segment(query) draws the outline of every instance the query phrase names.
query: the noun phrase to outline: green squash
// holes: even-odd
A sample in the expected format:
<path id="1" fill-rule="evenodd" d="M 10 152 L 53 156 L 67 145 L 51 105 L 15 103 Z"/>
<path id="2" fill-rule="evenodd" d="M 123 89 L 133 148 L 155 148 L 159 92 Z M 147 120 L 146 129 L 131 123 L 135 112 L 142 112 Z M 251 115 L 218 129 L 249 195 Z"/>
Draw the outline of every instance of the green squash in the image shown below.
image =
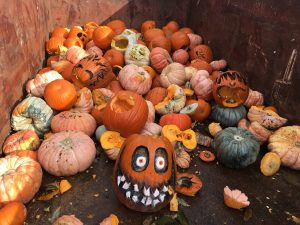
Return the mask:
<path id="1" fill-rule="evenodd" d="M 243 168 L 255 162 L 257 158 L 260 149 L 260 145 L 254 136 L 250 132 L 243 128 L 229 127 L 217 133 L 212 144 L 214 150 L 219 161 L 226 166 L 232 168 Z"/>
<path id="2" fill-rule="evenodd" d="M 218 122 L 222 125 L 226 127 L 229 127 L 236 126 L 240 120 L 246 116 L 246 110 L 244 106 L 242 105 L 238 107 L 234 108 L 226 108 L 218 105 L 214 105 L 212 108 L 212 111 L 211 116 L 213 120 Z"/>

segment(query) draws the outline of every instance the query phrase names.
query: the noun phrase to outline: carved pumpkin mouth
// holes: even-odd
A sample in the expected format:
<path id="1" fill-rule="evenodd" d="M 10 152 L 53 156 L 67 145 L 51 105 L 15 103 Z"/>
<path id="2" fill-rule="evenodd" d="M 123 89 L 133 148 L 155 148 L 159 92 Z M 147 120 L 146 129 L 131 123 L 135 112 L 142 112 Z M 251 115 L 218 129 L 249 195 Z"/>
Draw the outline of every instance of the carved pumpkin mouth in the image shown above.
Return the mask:
<path id="1" fill-rule="evenodd" d="M 127 176 L 122 172 L 120 167 L 117 172 L 116 181 L 115 181 L 117 185 L 120 192 L 123 196 L 125 198 L 132 203 L 139 206 L 139 211 L 156 211 L 157 208 L 166 203 L 170 201 L 171 196 L 168 191 L 170 183 L 174 180 L 172 176 L 168 183 L 163 183 L 155 187 L 150 187 L 142 183 L 134 182 L 131 178 Z"/>
<path id="2" fill-rule="evenodd" d="M 222 86 L 217 89 L 217 93 L 218 97 L 222 99 L 222 103 L 224 107 L 236 107 L 244 103 L 243 98 L 241 98 L 240 93 L 247 91 L 243 89 L 238 87 L 234 87 L 234 88 L 226 86 Z"/>

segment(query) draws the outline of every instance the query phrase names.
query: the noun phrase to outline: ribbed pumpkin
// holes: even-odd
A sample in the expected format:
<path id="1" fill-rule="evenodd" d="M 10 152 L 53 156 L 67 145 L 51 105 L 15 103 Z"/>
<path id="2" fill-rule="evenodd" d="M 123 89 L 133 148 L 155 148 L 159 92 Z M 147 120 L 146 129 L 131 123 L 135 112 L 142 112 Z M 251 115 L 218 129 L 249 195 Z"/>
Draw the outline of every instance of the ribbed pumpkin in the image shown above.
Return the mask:
<path id="1" fill-rule="evenodd" d="M 184 65 L 188 62 L 189 58 L 189 55 L 187 51 L 182 49 L 179 49 L 177 50 L 173 53 L 172 58 L 174 62 L 180 63 Z"/>
<path id="2" fill-rule="evenodd" d="M 171 63 L 162 70 L 160 77 L 160 82 L 163 87 L 168 88 L 171 84 L 175 84 L 179 86 L 185 84 L 186 80 L 186 76 L 185 69 L 183 65 L 179 63 Z"/>
<path id="3" fill-rule="evenodd" d="M 214 139 L 212 146 L 214 150 L 219 161 L 226 166 L 230 168 L 243 168 L 255 162 L 260 149 L 260 145 L 254 136 L 248 131 L 242 128 L 229 127 L 217 133 Z"/>
<path id="4" fill-rule="evenodd" d="M 211 65 L 213 71 L 219 71 L 225 69 L 225 68 L 227 65 L 227 64 L 226 60 L 222 59 L 218 60 L 217 60 L 210 62 L 210 66 Z"/>
<path id="5" fill-rule="evenodd" d="M 88 55 L 85 50 L 77 46 L 73 46 L 69 48 L 66 53 L 66 59 L 72 63 L 75 64 L 79 62 L 80 60 Z"/>
<path id="6" fill-rule="evenodd" d="M 10 155 L 0 159 L 0 204 L 4 204 L 15 201 L 19 201 L 25 203 L 29 202 L 32 199 L 39 189 L 41 184 L 42 178 L 42 170 L 38 162 L 28 157 L 10 156 Z"/>
<path id="7" fill-rule="evenodd" d="M 16 107 L 13 111 L 11 119 L 11 125 L 14 131 L 25 130 L 29 130 L 27 129 L 34 130 L 41 137 L 45 131 L 46 132 L 49 130 L 51 121 L 53 114 L 52 110 L 46 103 L 43 99 L 35 97 L 27 97 L 20 103 Z"/>
<path id="8" fill-rule="evenodd" d="M 26 150 L 37 150 L 40 145 L 40 141 L 38 135 L 32 130 L 24 130 L 15 133 L 9 136 L 5 141 L 3 145 L 3 150 L 4 154 L 9 154 L 15 151 Z"/>
<path id="9" fill-rule="evenodd" d="M 200 59 L 206 61 L 208 63 L 210 63 L 213 59 L 213 54 L 211 48 L 209 46 L 200 44 L 193 47 L 189 53 L 190 55 L 191 60 L 198 59 Z"/>
<path id="10" fill-rule="evenodd" d="M 51 122 L 51 128 L 54 133 L 58 133 L 59 132 L 68 130 L 81 131 L 90 136 L 92 136 L 96 128 L 96 122 L 95 120 L 90 114 L 71 111 L 64 111 L 54 116 Z"/>
<path id="11" fill-rule="evenodd" d="M 51 82 L 58 79 L 63 79 L 62 75 L 61 75 L 57 72 L 53 70 L 40 74 L 37 74 L 36 77 L 28 81 L 26 85 L 26 89 L 27 93 L 32 94 L 32 95 L 37 97 L 41 97 L 44 95 L 45 87 Z"/>
<path id="12" fill-rule="evenodd" d="M 93 100 L 91 91 L 87 88 L 85 87 L 77 91 L 77 100 L 75 104 L 73 109 L 71 110 L 83 113 L 90 113 L 93 107 Z"/>
<path id="13" fill-rule="evenodd" d="M 119 80 L 123 88 L 127 90 L 135 92 L 142 95 L 146 94 L 150 89 L 151 87 L 152 82 L 152 78 L 148 72 L 146 72 L 144 68 L 133 64 L 132 64 L 124 66 L 119 73 Z"/>
<path id="14" fill-rule="evenodd" d="M 91 47 L 86 51 L 88 55 L 91 55 L 101 57 L 103 56 L 103 52 L 100 48 L 96 46 L 93 46 Z"/>
<path id="15" fill-rule="evenodd" d="M 167 89 L 166 89 L 162 87 L 156 87 L 152 89 L 147 93 L 146 97 L 145 95 L 145 100 L 151 101 L 154 106 L 159 103 L 162 102 L 167 95 Z"/>
<path id="16" fill-rule="evenodd" d="M 198 99 L 210 100 L 212 96 L 212 93 L 213 83 L 209 76 L 208 72 L 204 70 L 200 70 L 194 75 L 193 75 L 190 81 L 194 91 L 197 96 Z"/>
<path id="17" fill-rule="evenodd" d="M 128 64 L 134 64 L 140 66 L 145 65 L 149 65 L 150 60 L 149 58 L 150 52 L 148 48 L 147 47 L 140 44 L 133 44 L 128 47 L 125 52 L 125 63 Z"/>
<path id="18" fill-rule="evenodd" d="M 296 170 L 300 170 L 300 126 L 288 126 L 280 128 L 272 134 L 269 138 L 269 142 L 268 147 L 269 151 L 273 152 L 279 155 L 281 162 L 282 165 L 289 167 Z"/>
<path id="19" fill-rule="evenodd" d="M 119 132 L 123 137 L 127 137 L 132 134 L 140 132 L 143 128 L 147 120 L 148 116 L 148 109 L 146 101 L 139 95 L 133 92 L 129 91 L 119 91 L 106 106 L 104 110 L 104 115 L 103 122 L 105 126 L 108 130 L 115 131 Z"/>
<path id="20" fill-rule="evenodd" d="M 168 65 L 173 62 L 170 55 L 169 55 L 168 51 L 162 48 L 158 47 L 151 49 L 150 57 L 150 61 L 152 66 L 156 71 L 160 72 Z"/>
<path id="21" fill-rule="evenodd" d="M 77 99 L 77 93 L 75 88 L 73 84 L 65 80 L 62 80 L 58 79 L 60 80 L 55 80 L 48 84 L 45 89 L 44 96 L 45 99 L 48 105 L 52 108 L 59 111 L 66 110 L 70 109 L 76 103 Z"/>
<path id="22" fill-rule="evenodd" d="M 106 26 L 110 27 L 113 30 L 116 35 L 121 34 L 126 28 L 126 24 L 121 20 L 120 20 L 116 19 L 118 20 L 113 20 L 107 23 Z"/>
<path id="23" fill-rule="evenodd" d="M 190 43 L 189 48 L 191 49 L 196 46 L 202 44 L 203 39 L 202 38 L 200 35 L 192 33 L 188 33 L 187 36 L 189 37 L 190 41 Z"/>
<path id="24" fill-rule="evenodd" d="M 9 203 L 2 208 L 0 210 L 0 224 L 3 225 L 23 225 L 25 221 L 27 215 L 27 211 L 25 206 L 22 203 L 18 202 L 12 202 L 10 203 Z"/>
<path id="25" fill-rule="evenodd" d="M 96 155 L 96 150 L 95 145 L 93 141 L 89 136 L 84 133 L 80 131 L 64 131 L 51 135 L 48 139 L 44 140 L 38 151 L 38 160 L 44 169 L 49 173 L 56 176 L 67 176 L 74 175 L 79 172 L 86 170 L 92 163 Z"/>
<path id="26" fill-rule="evenodd" d="M 170 39 L 171 41 L 172 49 L 175 50 L 182 49 L 186 49 L 188 48 L 190 44 L 190 40 L 188 36 L 184 32 L 178 31 L 177 31 L 172 34 Z"/>
<path id="27" fill-rule="evenodd" d="M 140 133 L 140 134 L 147 135 L 155 135 L 160 136 L 162 128 L 161 126 L 157 124 L 152 122 L 153 123 L 149 123 L 147 122 L 144 127 Z"/>
<path id="28" fill-rule="evenodd" d="M 264 99 L 263 94 L 257 91 L 253 91 L 253 90 L 249 88 L 249 93 L 247 98 L 245 102 L 244 103 L 245 106 L 249 108 L 252 106 L 262 106 L 264 103 Z"/>
<path id="29" fill-rule="evenodd" d="M 213 120 L 218 122 L 222 124 L 224 126 L 228 127 L 232 126 L 236 126 L 241 119 L 245 117 L 247 112 L 246 111 L 245 107 L 242 105 L 238 107 L 234 108 L 226 108 L 218 105 L 214 105 L 212 108 L 212 111 L 211 116 Z"/>
<path id="30" fill-rule="evenodd" d="M 182 131 L 186 130 L 190 128 L 191 128 L 192 123 L 191 119 L 188 115 L 184 114 L 180 114 L 170 113 L 165 115 L 164 115 L 160 118 L 159 125 L 163 127 L 163 126 L 168 125 L 175 125 Z"/>
<path id="31" fill-rule="evenodd" d="M 93 40 L 96 46 L 97 46 L 102 49 L 107 49 L 110 47 L 111 43 L 112 40 L 115 35 L 115 33 L 110 27 L 106 26 L 100 26 L 96 28 L 93 33 Z"/>

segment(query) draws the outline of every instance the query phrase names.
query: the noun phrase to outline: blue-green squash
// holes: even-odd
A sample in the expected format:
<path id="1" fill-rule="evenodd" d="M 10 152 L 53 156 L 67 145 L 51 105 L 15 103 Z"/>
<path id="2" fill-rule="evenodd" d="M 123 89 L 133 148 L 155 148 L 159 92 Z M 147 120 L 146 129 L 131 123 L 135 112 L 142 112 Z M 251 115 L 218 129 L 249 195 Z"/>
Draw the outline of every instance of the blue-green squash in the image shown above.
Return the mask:
<path id="1" fill-rule="evenodd" d="M 246 116 L 246 108 L 242 105 L 238 107 L 234 108 L 226 108 L 218 105 L 214 105 L 212 108 L 212 111 L 211 116 L 214 121 L 221 123 L 222 126 L 229 127 L 236 126 L 240 120 Z"/>
<path id="2" fill-rule="evenodd" d="M 244 128 L 229 127 L 217 133 L 212 144 L 212 148 L 213 148 L 216 154 L 218 161 L 226 166 L 230 168 L 243 168 L 255 162 L 260 149 L 260 144 L 252 134 Z"/>

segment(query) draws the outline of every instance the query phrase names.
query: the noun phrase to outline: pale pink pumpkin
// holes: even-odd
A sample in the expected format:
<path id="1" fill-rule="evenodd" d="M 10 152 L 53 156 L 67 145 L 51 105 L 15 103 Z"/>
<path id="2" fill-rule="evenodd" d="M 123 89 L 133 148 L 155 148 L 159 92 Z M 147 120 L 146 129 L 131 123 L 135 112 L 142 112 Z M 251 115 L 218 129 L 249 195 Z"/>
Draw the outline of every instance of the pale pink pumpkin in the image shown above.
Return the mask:
<path id="1" fill-rule="evenodd" d="M 263 94 L 257 91 L 253 91 L 252 89 L 249 89 L 249 92 L 247 100 L 244 103 L 244 105 L 249 108 L 252 106 L 262 106 L 264 103 L 264 99 Z"/>
<path id="2" fill-rule="evenodd" d="M 75 111 L 85 113 L 90 113 L 93 107 L 93 102 L 91 90 L 85 87 L 77 91 L 77 100 L 74 106 L 73 107 L 73 111 Z"/>
<path id="3" fill-rule="evenodd" d="M 39 189 L 41 184 L 42 178 L 42 170 L 38 162 L 28 157 L 10 156 L 10 155 L 0 159 L 0 204 L 5 203 L 4 204 L 15 201 L 19 201 L 25 203 L 29 202 L 32 199 Z"/>
<path id="4" fill-rule="evenodd" d="M 179 49 L 177 50 L 173 53 L 172 58 L 174 62 L 180 63 L 184 65 L 188 62 L 189 58 L 189 55 L 187 51 L 183 49 Z"/>
<path id="5" fill-rule="evenodd" d="M 148 135 L 155 135 L 159 136 L 161 133 L 162 127 L 159 125 L 153 122 L 147 122 L 144 127 L 142 131 L 141 130 L 141 134 Z"/>
<path id="6" fill-rule="evenodd" d="M 124 89 L 135 92 L 141 95 L 145 94 L 150 90 L 152 83 L 152 78 L 150 74 L 142 67 L 133 64 L 129 64 L 122 68 L 118 75 L 120 84 Z"/>
<path id="7" fill-rule="evenodd" d="M 87 113 L 83 113 L 72 111 L 64 111 L 54 116 L 51 122 L 51 128 L 54 133 L 57 133 L 63 131 L 70 130 L 77 131 L 81 131 L 90 136 L 92 136 L 96 128 L 96 121 L 93 116 Z"/>
<path id="8" fill-rule="evenodd" d="M 38 97 L 42 97 L 44 94 L 44 92 L 46 85 L 55 80 L 59 79 L 63 79 L 62 75 L 61 75 L 57 72 L 54 70 L 52 70 L 41 74 L 37 74 L 36 77 L 28 81 L 26 85 L 26 89 L 27 93 L 31 94 L 34 96 Z"/>
<path id="9" fill-rule="evenodd" d="M 94 46 L 96 46 L 93 40 L 91 40 L 86 44 L 85 49 L 87 50 Z"/>
<path id="10" fill-rule="evenodd" d="M 89 136 L 84 133 L 80 131 L 72 131 L 63 131 L 52 135 L 48 139 L 44 140 L 38 151 L 38 160 L 44 169 L 49 173 L 56 176 L 67 176 L 74 175 L 79 172 L 85 171 L 92 163 L 95 158 L 96 154 L 96 150 L 95 145 L 93 141 Z"/>
<path id="11" fill-rule="evenodd" d="M 154 122 L 155 118 L 155 108 L 151 101 L 147 101 L 146 99 L 146 101 L 148 108 L 149 113 L 148 114 L 147 123 L 151 123 Z"/>
<path id="12" fill-rule="evenodd" d="M 87 51 L 86 50 L 87 54 L 92 55 L 97 55 L 99 57 L 103 56 L 103 52 L 100 48 L 96 46 L 94 46 L 90 47 Z"/>
<path id="13" fill-rule="evenodd" d="M 190 80 L 192 77 L 192 76 L 196 74 L 198 70 L 195 68 L 191 66 L 186 66 L 185 69 L 186 74 L 186 78 L 189 82 Z"/>
<path id="14" fill-rule="evenodd" d="M 197 45 L 202 44 L 203 40 L 201 36 L 193 33 L 190 33 L 186 35 L 188 36 L 190 40 L 190 44 L 189 47 L 190 49 Z"/>
<path id="15" fill-rule="evenodd" d="M 160 72 L 168 65 L 173 62 L 170 55 L 169 55 L 168 51 L 162 48 L 158 47 L 151 49 L 150 57 L 150 61 L 153 68 L 159 72 Z"/>
<path id="16" fill-rule="evenodd" d="M 78 46 L 73 46 L 69 48 L 66 53 L 66 59 L 72 63 L 75 64 L 77 64 L 80 60 L 88 55 L 85 50 Z"/>
<path id="17" fill-rule="evenodd" d="M 185 67 L 182 64 L 178 63 L 171 63 L 162 70 L 160 77 L 160 82 L 163 87 L 168 88 L 171 84 L 175 84 L 179 86 L 180 86 L 184 85 L 187 80 L 185 71 Z"/>
<path id="18" fill-rule="evenodd" d="M 209 75 L 207 71 L 205 70 L 200 70 L 194 75 L 193 75 L 190 81 L 195 93 L 196 94 L 198 99 L 210 100 L 212 96 L 212 90 L 213 82 L 209 77 Z"/>
<path id="19" fill-rule="evenodd" d="M 213 71 L 218 71 L 224 69 L 227 65 L 227 64 L 226 60 L 222 59 L 221 60 L 217 60 L 210 62 L 210 64 L 212 68 Z"/>

